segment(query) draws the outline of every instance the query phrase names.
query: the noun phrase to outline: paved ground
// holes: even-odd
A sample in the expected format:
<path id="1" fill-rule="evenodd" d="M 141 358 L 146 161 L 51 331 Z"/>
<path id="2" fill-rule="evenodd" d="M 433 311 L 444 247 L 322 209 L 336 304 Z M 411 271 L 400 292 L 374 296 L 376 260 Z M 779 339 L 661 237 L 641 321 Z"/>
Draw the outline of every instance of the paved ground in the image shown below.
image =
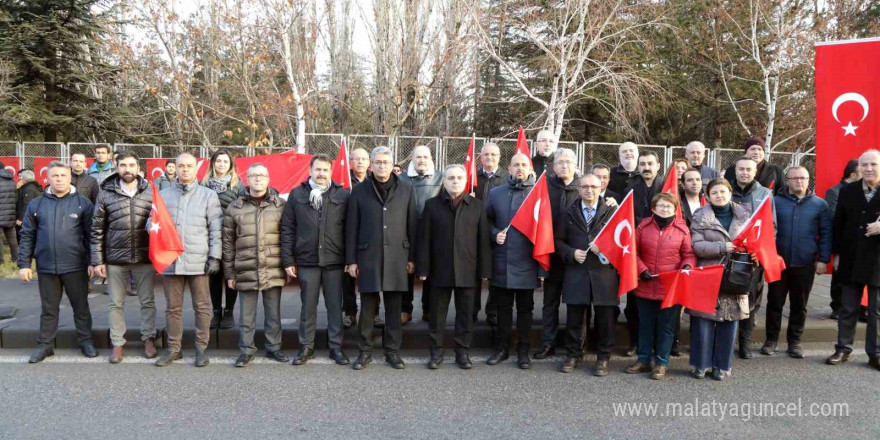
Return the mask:
<path id="1" fill-rule="evenodd" d="M 777 356 L 735 362 L 733 376 L 724 382 L 691 379 L 686 373 L 686 359 L 672 360 L 672 377 L 664 383 L 622 373 L 629 360 L 613 359 L 611 376 L 596 379 L 583 369 L 568 375 L 556 372 L 559 358 L 535 363 L 532 370 L 522 372 L 511 361 L 492 368 L 480 363 L 467 372 L 445 363 L 438 371 L 428 371 L 418 353 L 406 353 L 407 369 L 399 372 L 377 362 L 361 373 L 323 360 L 299 368 L 262 360 L 242 370 L 231 367 L 234 352 L 215 351 L 211 366 L 194 369 L 190 352 L 184 362 L 159 369 L 132 355 L 119 365 L 108 365 L 103 359 L 87 360 L 70 350 L 61 351 L 52 359 L 37 365 L 24 364 L 28 350 L 3 350 L 0 359 L 0 437 L 13 439 L 48 438 L 211 438 L 442 438 L 528 438 L 770 438 L 779 439 L 830 438 L 875 439 L 880 437 L 880 401 L 877 397 L 879 372 L 868 368 L 862 349 L 854 361 L 834 368 L 821 363 L 828 350 L 810 343 L 803 361 Z M 657 405 L 657 416 L 635 415 L 622 409 L 625 404 Z M 709 411 L 704 415 L 672 416 L 677 408 L 666 403 L 678 404 L 682 414 L 694 407 Z M 773 404 L 774 411 L 791 409 L 796 416 L 774 414 L 761 404 Z M 810 411 L 823 409 L 838 416 L 812 416 Z"/>

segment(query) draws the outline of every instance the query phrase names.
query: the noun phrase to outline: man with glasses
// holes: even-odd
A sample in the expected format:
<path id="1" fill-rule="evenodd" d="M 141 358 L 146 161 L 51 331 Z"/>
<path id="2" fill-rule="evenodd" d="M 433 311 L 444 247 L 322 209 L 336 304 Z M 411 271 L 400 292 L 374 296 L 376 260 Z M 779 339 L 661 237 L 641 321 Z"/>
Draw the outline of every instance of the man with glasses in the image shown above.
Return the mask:
<path id="1" fill-rule="evenodd" d="M 534 170 L 536 178 L 546 171 L 551 174 L 554 157 L 558 143 L 552 131 L 544 129 L 537 133 L 535 141 L 535 147 L 536 153 L 532 160 Z"/>
<path id="2" fill-rule="evenodd" d="M 373 149 L 371 153 L 372 175 L 362 184 L 355 187 L 350 197 L 346 216 L 345 245 L 347 272 L 356 279 L 361 295 L 360 335 L 358 343 L 360 353 L 353 365 L 354 369 L 361 370 L 371 362 L 373 317 L 377 313 L 380 291 L 385 304 L 385 323 L 383 341 L 386 363 L 396 369 L 404 369 L 405 365 L 398 353 L 402 340 L 401 321 L 402 301 L 407 289 L 409 275 L 414 273 L 415 239 L 417 220 L 417 208 L 412 186 L 399 180 L 392 172 L 393 156 L 389 148 L 382 146 Z"/>

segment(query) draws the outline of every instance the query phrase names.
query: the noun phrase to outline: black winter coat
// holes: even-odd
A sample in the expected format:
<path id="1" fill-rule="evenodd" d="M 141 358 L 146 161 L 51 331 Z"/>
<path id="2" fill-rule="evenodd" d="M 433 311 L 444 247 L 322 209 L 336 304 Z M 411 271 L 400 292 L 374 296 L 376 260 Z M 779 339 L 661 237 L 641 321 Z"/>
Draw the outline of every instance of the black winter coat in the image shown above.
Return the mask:
<path id="1" fill-rule="evenodd" d="M 621 164 L 611 169 L 609 183 L 606 189 L 620 195 L 621 199 L 626 196 L 626 188 L 632 183 L 631 181 L 634 177 L 639 176 L 638 169 L 632 171 L 628 171 L 623 168 Z"/>
<path id="2" fill-rule="evenodd" d="M 566 185 L 559 177 L 555 176 L 548 176 L 548 195 L 550 200 L 552 219 L 554 226 L 564 215 L 567 210 L 577 202 L 581 202 L 577 187 L 579 179 L 576 175 L 571 183 Z M 550 269 L 546 282 L 562 282 L 564 277 L 565 265 L 557 253 L 550 254 Z"/>
<path id="3" fill-rule="evenodd" d="M 440 195 L 427 201 L 419 225 L 416 271 L 417 276 L 428 276 L 432 287 L 453 287 L 472 288 L 481 286 L 481 279 L 488 279 L 491 274 L 492 257 L 488 224 L 485 214 L 483 202 L 465 193 L 457 209 L 453 210 L 449 196 L 444 190 Z"/>
<path id="4" fill-rule="evenodd" d="M 776 195 L 785 184 L 783 169 L 779 166 L 768 162 L 765 160 L 762 165 L 758 170 L 755 178 L 763 187 L 772 189 L 773 195 Z M 725 170 L 724 178 L 729 181 L 732 185 L 736 185 L 736 177 L 735 170 L 736 164 L 734 163 Z"/>
<path id="5" fill-rule="evenodd" d="M 869 237 L 864 236 L 867 224 L 875 222 L 880 218 L 880 190 L 875 194 L 870 203 L 867 202 L 862 186 L 863 182 L 861 179 L 845 186 L 840 190 L 837 208 L 834 218 L 833 235 L 833 253 L 840 257 L 836 275 L 843 283 L 866 284 L 873 286 L 880 286 L 880 235 Z"/>
<path id="6" fill-rule="evenodd" d="M 566 304 L 604 306 L 616 306 L 619 302 L 617 293 L 619 281 L 619 276 L 615 268 L 609 264 L 603 264 L 595 253 L 588 251 L 586 259 L 582 264 L 577 262 L 574 257 L 574 250 L 588 250 L 591 243 L 614 213 L 615 209 L 608 208 L 601 199 L 597 205 L 596 212 L 589 226 L 585 223 L 580 200 L 563 213 L 554 232 L 556 251 L 566 266 L 562 290 L 562 302 Z"/>
<path id="7" fill-rule="evenodd" d="M 345 231 L 346 213 L 350 191 L 333 182 L 326 192 L 323 193 L 321 211 L 314 210 L 308 198 L 312 189 L 307 180 L 290 192 L 281 221 L 281 237 L 282 267 L 301 266 L 339 266 L 345 264 Z"/>
<path id="8" fill-rule="evenodd" d="M 407 262 L 415 262 L 415 245 L 417 222 L 416 200 L 411 186 L 399 180 L 393 173 L 390 178 L 395 182 L 386 200 L 382 200 L 376 187 L 376 182 L 372 176 L 352 190 L 348 205 L 345 236 L 346 264 L 357 264 L 359 269 L 357 284 L 360 292 L 399 291 L 408 291 L 408 283 Z"/>
<path id="9" fill-rule="evenodd" d="M 25 183 L 19 188 L 17 190 L 16 210 L 17 214 L 17 220 L 23 220 L 27 207 L 31 200 L 42 196 L 43 192 L 43 188 L 35 181 L 30 181 Z"/>
<path id="10" fill-rule="evenodd" d="M 58 275 L 87 270 L 89 255 L 89 233 L 93 212 L 93 205 L 89 200 L 76 192 L 75 187 L 71 187 L 71 192 L 60 198 L 47 189 L 43 197 L 35 198 L 28 206 L 23 222 L 20 238 L 20 249 L 18 263 L 18 268 L 30 268 L 32 259 L 36 259 L 37 272 Z"/>
<path id="11" fill-rule="evenodd" d="M 236 200 L 241 196 L 246 195 L 245 190 L 243 182 L 238 179 L 235 185 L 231 185 L 227 187 L 226 191 L 216 193 L 218 197 L 221 206 L 221 210 L 225 212 L 226 209 L 230 203 Z M 205 185 L 207 187 L 206 183 Z"/>
<path id="12" fill-rule="evenodd" d="M 652 216 L 651 205 L 651 200 L 656 194 L 662 191 L 663 181 L 656 177 L 651 187 L 648 187 L 644 178 L 639 175 L 631 179 L 631 184 L 623 192 L 623 198 L 631 189 L 633 192 L 633 203 L 635 220 L 638 225 L 642 219 Z"/>
<path id="13" fill-rule="evenodd" d="M 499 167 L 491 178 L 486 176 L 482 168 L 480 168 L 477 173 L 477 185 L 475 189 L 475 197 L 480 200 L 485 201 L 488 199 L 488 194 L 491 189 L 500 186 L 505 185 L 507 181 L 508 173 Z"/>
<path id="14" fill-rule="evenodd" d="M 100 185 L 96 179 L 84 172 L 82 174 L 78 175 L 71 173 L 72 178 L 71 183 L 72 186 L 76 187 L 78 193 L 86 197 L 94 204 L 97 199 Z"/>
<path id="15" fill-rule="evenodd" d="M 120 187 L 121 181 L 119 175 L 115 174 L 107 178 L 101 186 L 101 190 L 95 205 L 90 237 L 91 249 L 91 266 L 107 264 L 113 265 L 136 264 L 149 264 L 149 235 L 147 225 L 152 207 L 152 187 L 145 179 L 138 177 L 137 192 L 133 198 L 125 194 Z"/>
<path id="16" fill-rule="evenodd" d="M 6 228 L 15 226 L 17 216 L 16 203 L 17 199 L 16 190 L 16 184 L 13 179 L 13 175 L 8 169 L 0 169 L 0 228 Z"/>

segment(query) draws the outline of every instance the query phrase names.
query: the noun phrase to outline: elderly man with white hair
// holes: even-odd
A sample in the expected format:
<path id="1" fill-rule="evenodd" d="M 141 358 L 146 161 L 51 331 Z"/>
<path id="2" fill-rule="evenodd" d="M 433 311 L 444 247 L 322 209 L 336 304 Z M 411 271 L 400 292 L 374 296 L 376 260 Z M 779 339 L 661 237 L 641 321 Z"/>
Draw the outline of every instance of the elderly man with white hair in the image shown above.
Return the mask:
<path id="1" fill-rule="evenodd" d="M 607 189 L 624 197 L 626 196 L 625 190 L 630 183 L 630 180 L 639 175 L 638 164 L 639 151 L 637 145 L 632 142 L 624 142 L 618 147 L 619 165 L 611 169 L 611 174 Z"/>
<path id="2" fill-rule="evenodd" d="M 552 131 L 547 129 L 542 129 L 537 133 L 535 141 L 536 155 L 531 158 L 536 179 L 546 170 L 548 174 L 552 173 L 552 169 L 546 169 L 545 167 L 553 165 L 553 156 L 556 151 L 558 142 Z"/>
<path id="3" fill-rule="evenodd" d="M 439 194 L 443 184 L 443 176 L 441 172 L 436 172 L 434 163 L 429 147 L 422 145 L 414 147 L 407 172 L 399 176 L 401 181 L 412 186 L 416 201 L 418 218 L 420 219 L 426 202 Z M 414 276 L 410 275 L 408 283 L 408 290 L 403 299 L 401 322 L 403 326 L 412 320 L 414 293 Z M 422 294 L 422 320 L 430 321 L 430 280 L 423 283 Z"/>
<path id="4" fill-rule="evenodd" d="M 691 167 L 697 169 L 700 173 L 702 184 L 704 191 L 708 183 L 708 182 L 717 177 L 721 177 L 720 173 L 715 169 L 704 164 L 707 150 L 704 144 L 699 141 L 692 141 L 686 145 L 685 157 L 689 163 Z"/>

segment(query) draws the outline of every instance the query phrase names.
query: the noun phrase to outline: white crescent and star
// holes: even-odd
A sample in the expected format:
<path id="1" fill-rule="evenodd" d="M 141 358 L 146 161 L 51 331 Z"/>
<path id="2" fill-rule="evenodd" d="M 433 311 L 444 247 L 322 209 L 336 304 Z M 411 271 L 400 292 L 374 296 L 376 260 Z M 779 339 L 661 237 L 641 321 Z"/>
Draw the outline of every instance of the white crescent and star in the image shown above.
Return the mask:
<path id="1" fill-rule="evenodd" d="M 157 223 L 153 222 L 152 224 L 151 222 L 150 233 L 156 232 L 154 233 L 158 233 L 160 229 L 160 227 L 159 223 Z"/>
<path id="2" fill-rule="evenodd" d="M 9 171 L 14 175 L 16 174 L 16 169 L 14 167 L 10 166 L 5 166 L 5 169 Z"/>
<path id="3" fill-rule="evenodd" d="M 833 103 L 831 111 L 833 116 L 837 122 L 841 122 L 837 113 L 840 106 L 847 102 L 854 102 L 859 104 L 862 108 L 863 114 L 861 118 L 858 122 L 862 122 L 867 118 L 869 111 L 869 104 L 867 99 L 861 94 L 854 92 L 847 92 L 838 96 Z M 841 127 L 844 131 L 844 136 L 853 135 L 855 138 L 856 134 L 855 130 L 860 127 L 853 125 L 852 121 L 848 121 L 847 125 Z"/>
<path id="4" fill-rule="evenodd" d="M 163 175 L 163 170 L 159 167 L 154 167 L 152 171 L 151 172 L 151 177 L 155 180 L 157 177 L 157 172 L 159 173 L 158 177 L 161 177 L 162 173 Z"/>
<path id="5" fill-rule="evenodd" d="M 628 230 L 631 237 L 632 233 L 632 226 L 628 220 L 622 220 L 616 227 L 614 233 L 614 238 L 615 244 L 623 250 L 623 254 L 625 255 L 630 252 L 629 249 L 629 245 L 623 246 L 620 240 L 621 233 L 624 229 Z"/>
<path id="6" fill-rule="evenodd" d="M 539 198 L 536 202 L 533 211 L 533 217 L 536 222 L 539 220 L 539 216 L 541 203 L 541 199 Z"/>

